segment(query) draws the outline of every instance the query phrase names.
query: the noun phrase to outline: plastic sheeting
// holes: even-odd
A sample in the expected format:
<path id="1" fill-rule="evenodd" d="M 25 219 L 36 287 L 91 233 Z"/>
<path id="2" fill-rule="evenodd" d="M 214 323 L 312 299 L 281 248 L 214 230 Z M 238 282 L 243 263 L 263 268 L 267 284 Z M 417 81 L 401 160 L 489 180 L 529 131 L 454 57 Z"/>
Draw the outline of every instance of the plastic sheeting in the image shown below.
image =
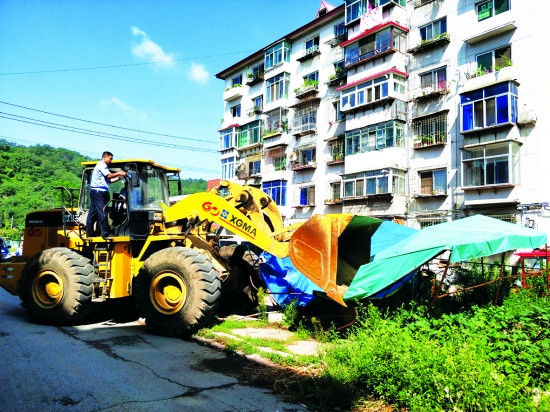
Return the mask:
<path id="1" fill-rule="evenodd" d="M 303 306 L 310 302 L 314 297 L 314 291 L 322 292 L 322 289 L 317 286 L 310 280 L 293 266 L 289 257 L 283 258 L 278 258 L 266 252 L 262 252 L 259 266 L 260 276 L 273 296 L 278 305 L 283 306 L 289 304 L 295 299 L 299 306 Z"/>
<path id="2" fill-rule="evenodd" d="M 440 224 L 425 228 L 392 246 L 376 254 L 373 261 L 360 267 L 343 299 L 359 299 L 369 297 L 384 289 L 445 250 L 451 250 L 450 262 L 457 262 L 496 254 L 522 248 L 534 249 L 545 244 L 547 240 L 547 235 L 541 232 L 481 215 L 475 215 L 470 217 Z"/>

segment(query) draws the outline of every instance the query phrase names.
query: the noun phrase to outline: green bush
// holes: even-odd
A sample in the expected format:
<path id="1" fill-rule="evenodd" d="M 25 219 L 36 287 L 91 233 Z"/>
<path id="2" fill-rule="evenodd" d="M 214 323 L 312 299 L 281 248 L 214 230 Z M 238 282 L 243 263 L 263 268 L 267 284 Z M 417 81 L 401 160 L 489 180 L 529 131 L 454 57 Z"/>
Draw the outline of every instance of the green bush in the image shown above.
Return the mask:
<path id="1" fill-rule="evenodd" d="M 467 312 L 443 315 L 438 317 L 427 315 L 424 307 L 397 310 L 390 317 L 372 305 L 362 311 L 357 325 L 346 338 L 331 346 L 324 355 L 326 368 L 322 377 L 309 386 L 310 393 L 323 409 L 338 406 L 352 407 L 367 398 L 378 397 L 395 406 L 412 410 L 523 410 L 536 409 L 536 403 L 547 404 L 548 400 L 544 393 L 548 391 L 550 384 L 550 301 L 546 298 L 536 298 L 528 290 L 507 297 L 502 306 L 475 307 Z M 535 402 L 536 393 L 544 394 Z M 342 406 L 342 401 L 350 403 Z"/>

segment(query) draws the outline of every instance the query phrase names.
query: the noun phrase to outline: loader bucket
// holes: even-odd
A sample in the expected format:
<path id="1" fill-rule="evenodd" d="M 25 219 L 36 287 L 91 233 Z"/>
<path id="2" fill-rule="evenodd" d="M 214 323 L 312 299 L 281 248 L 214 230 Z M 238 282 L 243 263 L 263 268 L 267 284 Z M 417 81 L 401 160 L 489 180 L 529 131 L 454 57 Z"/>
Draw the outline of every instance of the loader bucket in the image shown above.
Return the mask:
<path id="1" fill-rule="evenodd" d="M 382 221 L 378 219 L 348 214 L 334 214 L 332 215 L 315 215 L 307 221 L 294 232 L 290 240 L 289 251 L 290 258 L 295 267 L 322 289 L 331 298 L 346 307 L 342 297 L 343 293 L 338 292 L 338 286 L 349 286 L 360 266 L 370 261 L 370 239 Z"/>

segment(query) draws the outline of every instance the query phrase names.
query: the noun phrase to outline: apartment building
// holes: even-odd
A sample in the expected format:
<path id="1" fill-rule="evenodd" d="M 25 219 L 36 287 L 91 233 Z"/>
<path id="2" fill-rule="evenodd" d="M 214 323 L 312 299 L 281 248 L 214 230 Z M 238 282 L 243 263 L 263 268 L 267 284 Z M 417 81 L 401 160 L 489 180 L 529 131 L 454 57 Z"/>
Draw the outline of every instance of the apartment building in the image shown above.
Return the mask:
<path id="1" fill-rule="evenodd" d="M 398 221 L 416 228 L 460 217 L 480 213 L 550 232 L 550 190 L 544 181 L 549 169 L 550 100 L 546 98 L 550 85 L 541 69 L 550 63 L 550 52 L 541 33 L 550 5 L 545 0 L 347 0 L 337 8 L 322 0 L 315 19 L 216 75 L 226 82 L 224 118 L 220 129 L 221 177 L 260 187 L 274 198 L 288 222 L 305 219 L 316 213 L 355 213 Z"/>

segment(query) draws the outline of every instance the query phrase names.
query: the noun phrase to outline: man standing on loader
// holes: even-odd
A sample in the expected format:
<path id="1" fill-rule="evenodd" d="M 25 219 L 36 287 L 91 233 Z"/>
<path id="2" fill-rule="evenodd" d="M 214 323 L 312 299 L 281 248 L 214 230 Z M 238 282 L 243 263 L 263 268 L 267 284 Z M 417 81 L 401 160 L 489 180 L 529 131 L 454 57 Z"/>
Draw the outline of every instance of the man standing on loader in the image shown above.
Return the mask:
<path id="1" fill-rule="evenodd" d="M 90 201 L 90 209 L 88 213 L 86 224 L 86 233 L 88 237 L 94 236 L 98 233 L 94 231 L 94 225 L 97 221 L 102 238 L 106 238 L 111 235 L 105 212 L 105 207 L 109 200 L 109 179 L 126 176 L 126 172 L 122 171 L 112 173 L 107 166 L 113 161 L 113 154 L 106 150 L 102 155 L 102 160 L 95 165 L 91 178 Z"/>

